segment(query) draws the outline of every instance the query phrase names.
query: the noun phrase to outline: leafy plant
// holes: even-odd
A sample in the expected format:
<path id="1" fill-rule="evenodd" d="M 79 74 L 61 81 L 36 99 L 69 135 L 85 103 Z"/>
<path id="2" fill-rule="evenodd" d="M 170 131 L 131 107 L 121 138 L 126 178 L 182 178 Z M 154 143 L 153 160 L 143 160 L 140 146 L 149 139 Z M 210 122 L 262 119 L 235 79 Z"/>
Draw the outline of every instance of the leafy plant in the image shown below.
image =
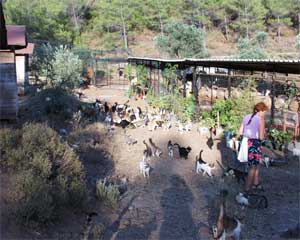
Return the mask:
<path id="1" fill-rule="evenodd" d="M 267 33 L 263 31 L 258 31 L 260 32 L 257 32 L 255 36 L 255 40 L 257 43 L 261 48 L 265 48 L 267 44 L 268 33 L 267 35 Z"/>
<path id="2" fill-rule="evenodd" d="M 65 46 L 61 46 L 56 48 L 54 53 L 53 58 L 50 62 L 51 68 L 51 73 L 50 77 L 51 81 L 51 85 L 54 87 L 60 87 L 66 89 L 71 89 L 80 84 L 81 82 L 82 66 L 83 68 L 82 62 L 77 55 L 73 53 Z"/>
<path id="3" fill-rule="evenodd" d="M 167 93 L 171 92 L 173 95 L 175 92 L 175 88 L 177 88 L 177 83 L 178 75 L 177 71 L 178 67 L 177 65 L 173 65 L 167 64 L 166 68 L 163 71 L 163 76 L 165 80 L 165 86 L 164 86 L 167 91 Z"/>
<path id="4" fill-rule="evenodd" d="M 254 98 L 252 94 L 252 89 L 255 85 L 255 81 L 251 80 L 246 80 L 242 82 L 240 86 L 243 88 L 242 92 L 240 97 L 232 97 L 226 100 L 220 99 L 216 101 L 212 107 L 212 110 L 208 112 L 203 112 L 201 116 L 200 120 L 211 127 L 214 123 L 216 125 L 218 117 L 221 125 L 225 127 L 225 129 L 234 132 L 232 133 L 237 133 L 244 116 L 252 111 L 254 104 Z"/>
<path id="5" fill-rule="evenodd" d="M 244 38 L 239 39 L 239 40 L 237 45 L 239 50 L 239 53 L 237 57 L 241 59 L 264 59 L 268 58 L 267 54 L 265 52 L 261 47 L 257 45 L 256 41 L 249 41 L 251 40 Z"/>
<path id="6" fill-rule="evenodd" d="M 111 183 L 108 183 L 106 179 L 99 179 L 96 184 L 96 194 L 99 199 L 103 201 L 107 204 L 112 207 L 116 207 L 119 197 L 120 193 L 117 186 Z"/>
<path id="7" fill-rule="evenodd" d="M 267 137 L 275 144 L 276 148 L 280 150 L 282 145 L 287 142 L 291 141 L 293 137 L 293 133 L 286 131 L 288 132 L 284 132 L 275 128 L 272 128 L 269 132 Z"/>
<path id="8" fill-rule="evenodd" d="M 131 82 L 134 77 L 133 74 L 133 68 L 131 64 L 127 64 L 124 70 L 124 75 L 126 76 L 123 76 Z"/>

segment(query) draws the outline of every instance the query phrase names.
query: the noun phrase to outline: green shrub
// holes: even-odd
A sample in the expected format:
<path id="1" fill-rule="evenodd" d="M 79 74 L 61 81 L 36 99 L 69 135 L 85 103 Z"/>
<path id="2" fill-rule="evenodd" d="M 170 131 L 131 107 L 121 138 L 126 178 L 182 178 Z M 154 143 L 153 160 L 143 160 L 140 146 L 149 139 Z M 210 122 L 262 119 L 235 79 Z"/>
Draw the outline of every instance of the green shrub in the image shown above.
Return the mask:
<path id="1" fill-rule="evenodd" d="M 113 184 L 109 183 L 108 184 L 106 179 L 102 180 L 100 178 L 97 182 L 96 187 L 96 194 L 99 199 L 108 205 L 112 207 L 116 207 L 120 194 L 117 186 Z"/>
<path id="2" fill-rule="evenodd" d="M 44 124 L 34 124 L 30 123 L 25 125 L 19 131 L 19 135 L 12 135 L 12 140 L 1 141 L 1 144 L 4 148 L 3 162 L 16 176 L 15 186 L 12 190 L 15 197 L 13 200 L 14 210 L 18 220 L 26 225 L 31 222 L 35 222 L 39 224 L 47 223 L 55 218 L 60 208 L 70 206 L 79 207 L 84 201 L 86 192 L 85 185 L 83 168 L 78 158 L 72 149 L 66 143 L 62 141 L 56 132 Z M 0 131 L 0 136 L 5 136 L 11 131 L 4 129 Z M 13 146 L 7 143 L 18 141 L 18 143 Z"/>
<path id="3" fill-rule="evenodd" d="M 53 58 L 50 63 L 51 67 L 51 73 L 50 77 L 51 81 L 51 85 L 55 87 L 59 87 L 67 89 L 71 88 L 71 89 L 80 84 L 83 65 L 81 60 L 80 60 L 78 56 L 73 53 L 65 46 L 61 46 L 57 48 L 56 47 Z"/>
<path id="4" fill-rule="evenodd" d="M 172 57 L 181 58 L 187 57 L 202 58 L 208 57 L 209 55 L 204 43 L 205 37 L 204 32 L 200 30 L 195 26 L 177 22 L 172 22 L 165 25 L 164 31 L 166 33 L 163 35 L 161 34 L 156 37 L 156 46 L 161 50 L 167 53 Z"/>
<path id="5" fill-rule="evenodd" d="M 202 112 L 200 120 L 208 127 L 212 127 L 212 124 L 216 125 L 217 123 L 218 113 L 219 115 L 219 123 L 228 130 L 238 134 L 238 131 L 244 116 L 252 112 L 254 104 L 254 98 L 252 95 L 251 87 L 252 89 L 255 85 L 255 81 L 254 83 L 251 79 L 242 82 L 240 86 L 244 89 L 241 93 L 241 97 L 232 97 L 226 100 L 221 99 L 217 100 L 213 106 L 211 111 L 207 112 Z"/>
<path id="6" fill-rule="evenodd" d="M 275 128 L 272 128 L 268 133 L 267 138 L 272 141 L 275 145 L 277 149 L 280 149 L 282 145 L 286 143 L 286 142 L 290 142 L 293 138 L 293 133 L 291 132 L 284 132 Z"/>
<path id="7" fill-rule="evenodd" d="M 60 88 L 47 88 L 37 93 L 29 99 L 29 112 L 25 113 L 35 117 L 35 119 L 39 120 L 39 118 L 48 117 L 54 117 L 62 119 L 69 119 L 72 117 L 72 113 L 76 110 L 78 104 L 75 96 L 70 94 L 66 91 Z"/>

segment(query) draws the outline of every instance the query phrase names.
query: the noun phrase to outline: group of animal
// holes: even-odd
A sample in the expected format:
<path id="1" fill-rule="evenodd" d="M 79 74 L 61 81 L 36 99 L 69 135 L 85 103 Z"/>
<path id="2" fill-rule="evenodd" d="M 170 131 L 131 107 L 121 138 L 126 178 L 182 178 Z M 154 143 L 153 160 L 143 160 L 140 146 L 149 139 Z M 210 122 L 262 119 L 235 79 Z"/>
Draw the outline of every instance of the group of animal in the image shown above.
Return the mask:
<path id="1" fill-rule="evenodd" d="M 139 169 L 141 174 L 145 177 L 149 177 L 151 168 L 149 162 L 152 156 L 153 157 L 161 158 L 163 153 L 162 149 L 156 145 L 152 139 L 153 138 L 148 138 L 149 144 L 144 140 L 143 142 L 146 148 L 143 152 L 143 158 L 141 162 L 139 164 Z M 169 140 L 167 145 L 168 155 L 170 159 L 174 159 L 174 154 L 175 148 L 178 148 L 178 151 L 180 158 L 188 159 L 188 155 L 191 150 L 192 150 L 191 147 L 183 147 L 181 146 L 177 143 L 172 144 L 171 140 Z"/>

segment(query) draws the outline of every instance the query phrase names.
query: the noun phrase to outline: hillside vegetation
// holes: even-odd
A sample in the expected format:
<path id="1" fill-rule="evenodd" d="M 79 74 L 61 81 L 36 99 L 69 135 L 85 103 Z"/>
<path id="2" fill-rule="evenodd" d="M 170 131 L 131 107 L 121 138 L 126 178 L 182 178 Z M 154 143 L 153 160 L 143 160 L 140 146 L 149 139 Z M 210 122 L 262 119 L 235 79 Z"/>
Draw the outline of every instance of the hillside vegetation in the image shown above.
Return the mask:
<path id="1" fill-rule="evenodd" d="M 194 26 L 204 35 L 204 44 L 211 56 L 221 56 L 234 55 L 238 48 L 237 43 L 239 39 L 252 39 L 260 32 L 266 32 L 267 43 L 264 47 L 270 57 L 297 57 L 298 46 L 296 37 L 299 32 L 300 0 L 177 0 L 95 0 L 50 0 L 46 1 L 34 0 L 29 1 L 23 0 L 4 0 L 6 22 L 10 24 L 26 24 L 30 39 L 40 42 L 49 41 L 53 43 L 62 43 L 82 48 L 105 49 L 125 48 L 132 55 L 167 56 L 167 53 L 160 53 L 155 43 L 158 37 L 166 34 L 166 30 L 169 24 L 176 22 Z"/>

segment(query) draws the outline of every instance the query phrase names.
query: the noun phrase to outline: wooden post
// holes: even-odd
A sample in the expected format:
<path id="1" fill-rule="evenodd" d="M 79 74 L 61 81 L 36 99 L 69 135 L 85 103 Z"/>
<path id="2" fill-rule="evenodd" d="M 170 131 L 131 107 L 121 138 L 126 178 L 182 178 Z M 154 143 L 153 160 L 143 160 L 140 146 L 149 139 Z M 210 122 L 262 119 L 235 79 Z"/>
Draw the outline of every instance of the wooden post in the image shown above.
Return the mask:
<path id="1" fill-rule="evenodd" d="M 283 132 L 286 132 L 287 126 L 286 124 L 287 120 L 287 112 L 283 111 L 283 121 L 282 128 Z"/>
<path id="2" fill-rule="evenodd" d="M 158 76 L 157 87 L 158 95 L 160 95 L 160 64 L 158 61 Z"/>
<path id="3" fill-rule="evenodd" d="M 275 109 L 275 86 L 274 75 L 274 71 L 272 75 L 271 86 L 271 123 L 275 122 L 274 121 Z"/>
<path id="4" fill-rule="evenodd" d="M 231 73 L 232 73 L 230 69 L 228 71 L 228 97 L 231 97 Z"/>
<path id="5" fill-rule="evenodd" d="M 185 99 L 186 95 L 186 72 L 185 71 L 187 70 L 184 70 L 183 75 L 183 96 Z"/>
<path id="6" fill-rule="evenodd" d="M 209 77 L 211 85 L 211 106 L 213 103 L 213 79 L 211 75 L 210 74 L 210 67 L 209 70 Z"/>
<path id="7" fill-rule="evenodd" d="M 193 72 L 193 78 L 192 87 L 192 91 L 194 95 L 197 107 L 199 105 L 198 92 L 199 91 L 197 85 L 197 75 L 196 71 L 197 67 L 195 66 L 194 65 Z"/>

